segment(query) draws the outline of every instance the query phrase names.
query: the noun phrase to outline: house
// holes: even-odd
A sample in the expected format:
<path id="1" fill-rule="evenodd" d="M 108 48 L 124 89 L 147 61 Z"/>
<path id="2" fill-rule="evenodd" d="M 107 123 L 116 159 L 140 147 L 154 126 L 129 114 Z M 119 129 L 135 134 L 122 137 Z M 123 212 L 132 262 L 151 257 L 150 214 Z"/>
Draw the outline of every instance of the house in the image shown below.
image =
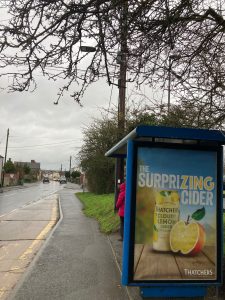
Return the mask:
<path id="1" fill-rule="evenodd" d="M 35 161 L 36 160 L 31 160 L 31 162 L 21 162 L 15 161 L 14 164 L 16 167 L 20 167 L 23 168 L 27 166 L 30 170 L 29 174 L 25 174 L 24 176 L 26 180 L 27 179 L 34 181 L 42 179 L 41 178 L 41 176 L 40 163 Z"/>

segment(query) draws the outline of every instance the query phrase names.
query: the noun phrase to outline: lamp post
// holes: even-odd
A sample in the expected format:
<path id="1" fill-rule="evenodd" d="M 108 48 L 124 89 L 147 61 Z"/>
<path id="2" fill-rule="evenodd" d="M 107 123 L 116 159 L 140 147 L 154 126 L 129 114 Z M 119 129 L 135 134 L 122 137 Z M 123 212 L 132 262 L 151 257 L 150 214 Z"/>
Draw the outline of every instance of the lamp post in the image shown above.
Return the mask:
<path id="1" fill-rule="evenodd" d="M 80 50 L 83 52 L 95 52 L 96 50 L 96 48 L 91 46 L 80 46 Z"/>
<path id="2" fill-rule="evenodd" d="M 126 22 L 123 21 L 126 19 L 127 1 L 123 6 L 123 11 L 121 19 L 121 41 L 120 50 L 117 55 L 117 62 L 120 66 L 119 76 L 118 83 L 119 92 L 118 103 L 118 138 L 119 140 L 123 137 L 125 129 L 125 106 L 126 84 L 127 62 L 127 40 L 126 36 L 127 36 Z M 115 192 L 114 206 L 115 208 L 118 194 L 118 184 L 124 181 L 124 158 L 117 158 L 115 168 Z M 80 49 L 83 52 L 92 52 L 96 51 L 96 47 L 85 46 L 81 46 Z"/>

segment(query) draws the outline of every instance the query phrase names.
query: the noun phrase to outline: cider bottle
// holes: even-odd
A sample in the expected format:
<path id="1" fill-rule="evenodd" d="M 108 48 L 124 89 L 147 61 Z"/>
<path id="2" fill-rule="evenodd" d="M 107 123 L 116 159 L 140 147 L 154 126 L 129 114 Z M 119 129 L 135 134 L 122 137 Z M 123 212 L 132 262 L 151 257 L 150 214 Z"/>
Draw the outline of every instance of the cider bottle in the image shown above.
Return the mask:
<path id="1" fill-rule="evenodd" d="M 178 191 L 159 190 L 155 192 L 155 207 L 154 211 L 153 230 L 153 249 L 157 251 L 170 251 L 170 241 L 169 243 L 170 232 L 174 224 L 179 221 L 180 201 L 180 197 Z"/>

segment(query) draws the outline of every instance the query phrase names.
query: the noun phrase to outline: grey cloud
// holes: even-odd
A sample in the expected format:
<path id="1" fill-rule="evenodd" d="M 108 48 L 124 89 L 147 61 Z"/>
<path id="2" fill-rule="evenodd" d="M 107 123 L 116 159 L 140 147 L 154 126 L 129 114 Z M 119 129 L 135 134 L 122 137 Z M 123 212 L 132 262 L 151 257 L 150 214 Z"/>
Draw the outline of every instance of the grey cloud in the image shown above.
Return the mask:
<path id="1" fill-rule="evenodd" d="M 7 93 L 4 91 L 0 93 L 0 155 L 4 156 L 6 133 L 8 127 L 10 131 L 8 154 L 7 157 L 11 157 L 14 161 L 30 161 L 32 158 L 41 163 L 41 168 L 58 169 L 61 163 L 68 169 L 70 154 L 74 157 L 79 150 L 77 147 L 82 146 L 82 128 L 90 123 L 93 117 L 100 116 L 99 108 L 102 107 L 108 108 L 111 88 L 102 80 L 93 85 L 87 92 L 82 102 L 84 106 L 82 108 L 67 95 L 59 101 L 58 105 L 52 104 L 56 98 L 57 90 L 60 82 L 56 83 L 40 78 L 38 81 L 38 88 L 32 93 L 28 92 L 16 93 Z M 117 88 L 114 88 L 114 102 L 117 103 L 118 93 Z M 32 148 L 26 146 L 37 145 Z M 73 164 L 76 163 L 73 157 Z M 64 140 L 65 144 L 61 144 Z"/>

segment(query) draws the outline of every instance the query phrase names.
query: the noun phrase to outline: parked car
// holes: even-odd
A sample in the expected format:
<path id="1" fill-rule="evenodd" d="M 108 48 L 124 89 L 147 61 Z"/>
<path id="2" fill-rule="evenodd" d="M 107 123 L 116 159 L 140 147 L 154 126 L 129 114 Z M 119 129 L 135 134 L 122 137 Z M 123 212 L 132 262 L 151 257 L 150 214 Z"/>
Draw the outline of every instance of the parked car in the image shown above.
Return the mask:
<path id="1" fill-rule="evenodd" d="M 65 176 L 61 176 L 59 180 L 60 184 L 64 184 L 67 183 L 66 177 Z"/>
<path id="2" fill-rule="evenodd" d="M 43 183 L 49 183 L 49 178 L 48 177 L 44 177 L 43 179 Z"/>

